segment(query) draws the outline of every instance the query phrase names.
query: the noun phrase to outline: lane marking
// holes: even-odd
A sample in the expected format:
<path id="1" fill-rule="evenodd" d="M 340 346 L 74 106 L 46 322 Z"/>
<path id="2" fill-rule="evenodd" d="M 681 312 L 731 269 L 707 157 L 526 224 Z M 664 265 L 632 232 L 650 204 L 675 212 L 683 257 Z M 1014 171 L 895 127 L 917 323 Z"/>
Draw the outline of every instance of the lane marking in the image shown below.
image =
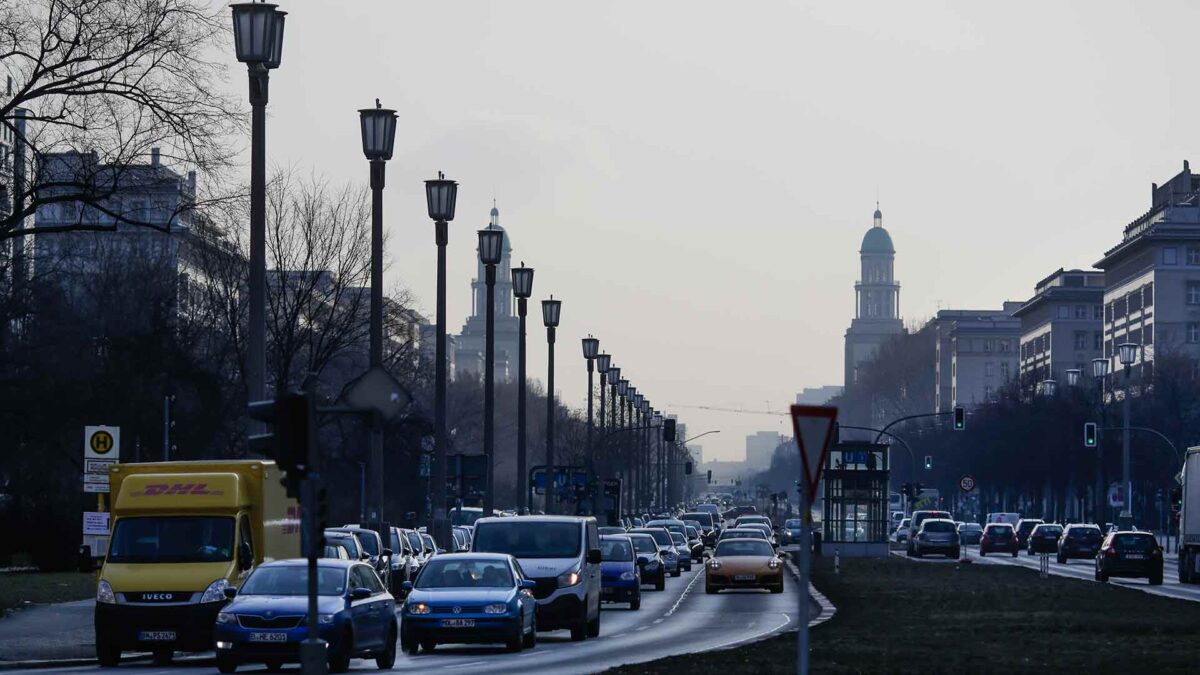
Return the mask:
<path id="1" fill-rule="evenodd" d="M 688 594 L 697 581 L 701 578 L 701 573 L 697 572 L 679 597 L 670 610 L 669 610 L 662 616 L 666 617 L 670 617 L 678 608 L 680 604 Z"/>
<path id="2" fill-rule="evenodd" d="M 481 660 L 479 661 L 474 661 L 465 663 L 450 665 L 442 666 L 443 669 L 454 669 L 461 668 L 483 664 L 490 663 L 487 661 Z"/>
<path id="3" fill-rule="evenodd" d="M 662 618 L 660 618 L 655 620 L 651 623 L 655 624 L 659 624 L 662 623 L 664 619 Z"/>
<path id="4" fill-rule="evenodd" d="M 648 626 L 641 626 L 636 629 L 636 631 L 643 631 L 648 629 L 650 627 Z"/>
<path id="5" fill-rule="evenodd" d="M 737 639 L 711 647 L 707 648 L 701 651 L 712 651 L 721 649 L 725 647 L 750 641 L 754 641 L 763 636 L 777 632 L 788 625 L 791 621 L 790 616 L 785 613 L 780 613 L 784 618 L 783 623 L 771 629 L 746 637 Z"/>

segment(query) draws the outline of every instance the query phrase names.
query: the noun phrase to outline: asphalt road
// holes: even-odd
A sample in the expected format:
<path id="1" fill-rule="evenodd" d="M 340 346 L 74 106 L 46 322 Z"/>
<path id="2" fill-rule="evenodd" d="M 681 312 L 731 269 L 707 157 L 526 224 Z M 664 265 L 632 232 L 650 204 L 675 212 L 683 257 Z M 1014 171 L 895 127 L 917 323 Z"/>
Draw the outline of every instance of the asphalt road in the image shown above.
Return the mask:
<path id="1" fill-rule="evenodd" d="M 765 591 L 728 591 L 715 595 L 705 595 L 701 566 L 694 566 L 692 571 L 668 580 L 665 592 L 645 591 L 640 611 L 629 611 L 626 605 L 603 605 L 600 637 L 572 643 L 566 631 L 539 633 L 537 648 L 513 654 L 505 652 L 501 646 L 439 645 L 434 653 L 398 654 L 394 670 L 403 672 L 506 673 L 590 673 L 616 666 L 638 663 L 678 654 L 725 648 L 756 640 L 796 627 L 799 599 L 794 576 L 787 576 L 783 594 L 771 594 Z M 119 672 L 146 673 L 216 672 L 211 656 L 184 656 L 167 668 L 143 662 L 123 665 Z M 53 673 L 107 672 L 96 666 L 44 668 L 22 672 Z M 375 671 L 374 661 L 354 660 L 352 670 Z M 238 672 L 266 672 L 262 666 L 244 666 Z M 808 619 L 818 616 L 820 608 L 810 605 Z M 297 671 L 294 665 L 286 670 Z"/>

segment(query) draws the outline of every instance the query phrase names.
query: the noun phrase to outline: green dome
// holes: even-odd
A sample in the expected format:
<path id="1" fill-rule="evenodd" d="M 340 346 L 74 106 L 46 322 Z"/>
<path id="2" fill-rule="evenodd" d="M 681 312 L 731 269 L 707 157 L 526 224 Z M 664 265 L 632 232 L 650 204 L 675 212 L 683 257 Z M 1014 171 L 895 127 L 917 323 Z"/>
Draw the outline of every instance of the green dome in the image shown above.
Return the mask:
<path id="1" fill-rule="evenodd" d="M 895 254 L 894 246 L 890 236 L 884 227 L 873 227 L 868 230 L 863 239 L 860 250 L 860 254 Z"/>

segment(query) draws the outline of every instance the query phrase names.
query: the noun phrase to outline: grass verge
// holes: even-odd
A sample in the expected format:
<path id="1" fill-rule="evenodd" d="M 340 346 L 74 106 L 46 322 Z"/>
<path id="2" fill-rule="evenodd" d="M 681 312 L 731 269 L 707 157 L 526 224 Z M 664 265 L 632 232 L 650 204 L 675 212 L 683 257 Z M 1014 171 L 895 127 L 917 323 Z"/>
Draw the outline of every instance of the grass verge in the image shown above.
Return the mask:
<path id="1" fill-rule="evenodd" d="M 62 573 L 12 573 L 0 574 L 0 617 L 7 610 L 20 607 L 27 603 L 42 604 L 80 600 L 94 597 L 96 590 L 96 578 L 95 573 L 64 572 Z"/>
<path id="2" fill-rule="evenodd" d="M 880 560 L 843 559 L 840 575 L 834 575 L 827 559 L 814 568 L 814 583 L 839 610 L 832 620 L 812 630 L 811 673 L 885 673 L 1100 673 L 1119 672 L 1200 673 L 1200 641 L 1195 640 L 1200 622 L 1200 603 L 1186 602 L 1090 582 L 1054 577 L 1039 579 L 1035 571 L 1013 566 L 969 564 L 927 564 L 892 557 Z M 617 674 L 727 675 L 734 672 L 795 673 L 795 633 L 734 649 L 675 657 L 608 671 Z"/>

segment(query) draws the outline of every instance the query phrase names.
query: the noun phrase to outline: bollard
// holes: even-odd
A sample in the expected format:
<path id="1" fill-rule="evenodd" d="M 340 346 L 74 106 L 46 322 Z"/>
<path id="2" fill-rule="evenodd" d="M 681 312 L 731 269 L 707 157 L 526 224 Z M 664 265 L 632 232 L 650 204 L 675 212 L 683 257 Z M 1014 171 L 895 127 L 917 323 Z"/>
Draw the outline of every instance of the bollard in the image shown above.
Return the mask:
<path id="1" fill-rule="evenodd" d="M 1045 553 L 1041 553 L 1039 556 L 1039 576 L 1044 579 L 1048 578 L 1049 566 L 1049 554 Z"/>
<path id="2" fill-rule="evenodd" d="M 835 575 L 840 574 L 840 549 L 835 547 L 834 558 L 834 567 Z"/>

